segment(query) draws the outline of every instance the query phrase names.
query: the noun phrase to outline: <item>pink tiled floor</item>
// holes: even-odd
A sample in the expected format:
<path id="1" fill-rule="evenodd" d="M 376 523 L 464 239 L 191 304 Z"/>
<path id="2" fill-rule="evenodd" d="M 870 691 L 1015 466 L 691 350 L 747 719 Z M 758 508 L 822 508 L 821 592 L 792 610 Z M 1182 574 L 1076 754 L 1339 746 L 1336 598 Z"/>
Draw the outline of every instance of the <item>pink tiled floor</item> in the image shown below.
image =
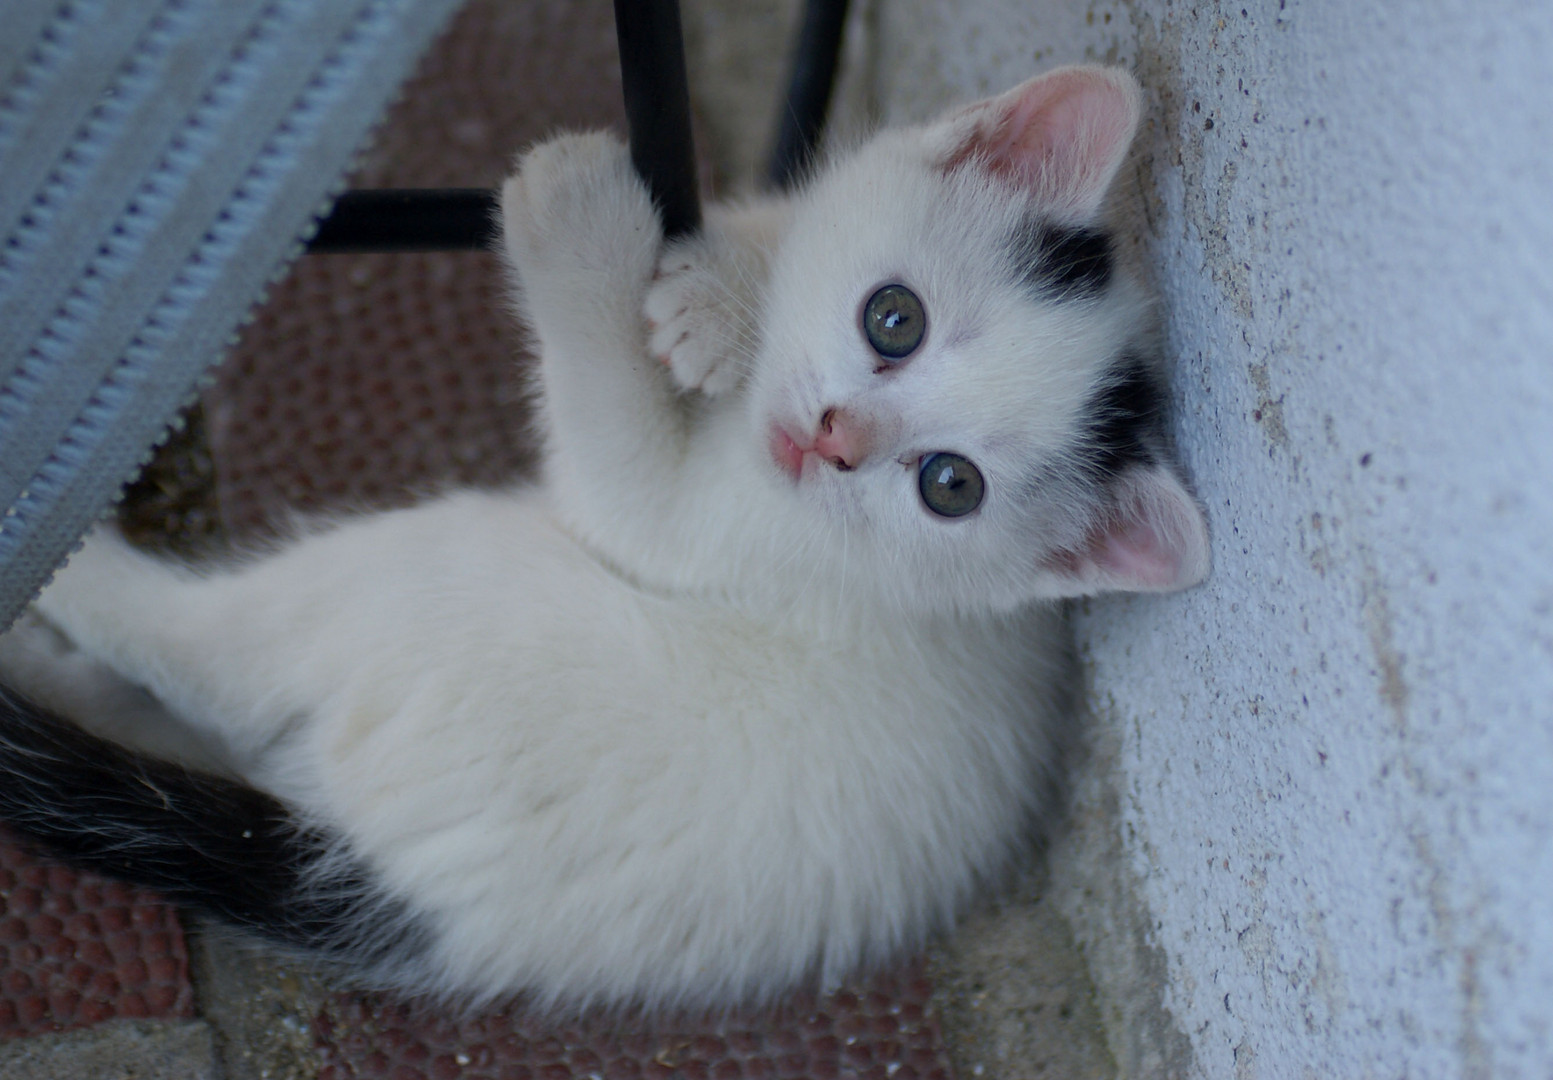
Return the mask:
<path id="1" fill-rule="evenodd" d="M 323 1080 L 667 1080 L 777 1080 L 783 1078 L 886 1080 L 948 1080 L 951 1074 L 930 1002 L 931 986 L 917 965 L 818 1000 L 800 996 L 775 1009 L 716 1017 L 693 1017 L 652 1023 L 595 1017 L 573 1022 L 546 1021 L 512 1009 L 458 1021 L 368 996 L 343 996 L 324 1010 L 317 1027 L 324 1060 Z"/>
<path id="2" fill-rule="evenodd" d="M 365 992 L 334 995 L 313 1020 L 321 1080 L 835 1080 L 950 1080 L 952 1074 L 931 1003 L 932 988 L 919 962 L 825 997 L 798 994 L 775 1008 L 652 1020 L 601 1015 L 561 1020 L 526 1013 L 520 1005 L 466 1017 Z M 185 944 L 176 911 L 149 892 L 41 860 L 0 834 L 0 1040 L 56 1032 L 117 1018 L 187 1019 L 196 1015 Z"/>
<path id="3" fill-rule="evenodd" d="M 174 911 L 151 893 L 36 859 L 0 833 L 0 1039 L 66 1030 L 114 1018 L 186 1018 L 193 1015 L 193 997 L 183 934 Z"/>

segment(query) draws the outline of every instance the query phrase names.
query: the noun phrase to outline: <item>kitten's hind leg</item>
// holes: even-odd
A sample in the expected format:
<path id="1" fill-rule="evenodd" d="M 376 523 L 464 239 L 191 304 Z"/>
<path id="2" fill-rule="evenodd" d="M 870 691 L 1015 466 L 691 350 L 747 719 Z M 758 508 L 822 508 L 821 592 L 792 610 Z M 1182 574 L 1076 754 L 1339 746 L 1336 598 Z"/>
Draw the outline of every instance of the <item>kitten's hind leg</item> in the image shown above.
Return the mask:
<path id="1" fill-rule="evenodd" d="M 156 757 L 206 771 L 221 772 L 228 770 L 223 757 L 204 736 L 175 719 L 148 691 L 124 678 L 106 664 L 80 650 L 67 637 L 33 610 L 25 611 L 7 632 L 0 634 L 0 684 L 15 691 L 49 711 L 68 718 L 95 734 Z"/>
<path id="2" fill-rule="evenodd" d="M 709 208 L 702 233 L 672 242 L 662 254 L 644 304 L 649 330 L 649 346 L 656 359 L 668 366 L 679 389 L 717 396 L 735 388 L 748 372 L 759 344 L 760 309 L 771 258 L 790 219 L 790 202 L 784 198 L 771 198 L 734 206 Z"/>
<path id="3" fill-rule="evenodd" d="M 275 589 L 275 582 L 242 570 L 205 574 L 132 548 L 115 530 L 99 526 L 40 596 L 34 609 L 81 653 L 72 665 L 103 664 L 132 687 L 143 687 L 178 720 L 218 740 L 236 768 L 244 772 L 261 759 L 310 703 L 289 700 L 290 673 L 306 655 L 306 606 L 312 598 L 308 589 Z M 90 703 L 62 703 L 68 716 Z"/>

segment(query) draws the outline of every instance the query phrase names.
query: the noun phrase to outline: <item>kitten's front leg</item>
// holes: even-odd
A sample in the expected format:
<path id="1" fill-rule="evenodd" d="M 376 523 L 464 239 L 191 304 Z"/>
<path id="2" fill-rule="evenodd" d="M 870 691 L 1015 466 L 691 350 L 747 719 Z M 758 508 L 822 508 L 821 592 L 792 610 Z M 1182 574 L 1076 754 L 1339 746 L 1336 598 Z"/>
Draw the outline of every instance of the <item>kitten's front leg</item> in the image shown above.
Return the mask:
<path id="1" fill-rule="evenodd" d="M 787 199 L 765 199 L 738 206 L 709 208 L 702 233 L 671 243 L 660 258 L 643 308 L 649 324 L 649 348 L 670 370 L 679 388 L 718 397 L 737 386 L 748 372 L 758 347 L 760 310 L 771 257 L 790 216 Z"/>
<path id="2" fill-rule="evenodd" d="M 541 408 L 548 427 L 547 473 L 558 498 L 593 521 L 653 511 L 655 495 L 682 457 L 690 423 L 667 375 L 648 353 L 642 305 L 661 242 L 661 226 L 649 195 L 631 165 L 625 146 L 608 134 L 558 136 L 528 152 L 501 191 L 505 246 L 527 318 L 538 338 L 542 387 Z"/>

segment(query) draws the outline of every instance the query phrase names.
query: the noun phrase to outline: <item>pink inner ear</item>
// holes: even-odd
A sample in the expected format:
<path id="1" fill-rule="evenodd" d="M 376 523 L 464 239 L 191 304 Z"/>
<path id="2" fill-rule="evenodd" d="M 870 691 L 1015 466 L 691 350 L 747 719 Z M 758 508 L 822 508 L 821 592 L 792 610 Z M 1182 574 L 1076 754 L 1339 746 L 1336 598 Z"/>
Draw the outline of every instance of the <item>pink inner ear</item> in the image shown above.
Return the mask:
<path id="1" fill-rule="evenodd" d="M 1055 210 L 1085 219 L 1096 213 L 1132 139 L 1139 118 L 1139 93 L 1133 78 L 1121 70 L 1096 67 L 1069 67 L 1032 79 L 1007 93 L 966 111 L 975 124 L 970 135 L 946 163 L 950 168 L 966 160 L 978 161 L 993 172 L 1032 190 Z"/>
<path id="2" fill-rule="evenodd" d="M 1102 591 L 1163 592 L 1186 588 L 1202 581 L 1209 569 L 1208 535 L 1200 507 L 1167 467 L 1139 466 L 1115 482 L 1113 514 L 1093 530 L 1078 549 L 1059 553 L 1050 560 L 1049 566 L 1069 582 L 1063 595 L 1082 595 Z"/>
<path id="3" fill-rule="evenodd" d="M 1111 523 L 1089 538 L 1086 551 L 1087 558 L 1103 573 L 1118 583 L 1118 587 L 1150 592 L 1180 587 L 1185 553 L 1180 542 L 1172 543 L 1147 518 L 1129 517 Z"/>

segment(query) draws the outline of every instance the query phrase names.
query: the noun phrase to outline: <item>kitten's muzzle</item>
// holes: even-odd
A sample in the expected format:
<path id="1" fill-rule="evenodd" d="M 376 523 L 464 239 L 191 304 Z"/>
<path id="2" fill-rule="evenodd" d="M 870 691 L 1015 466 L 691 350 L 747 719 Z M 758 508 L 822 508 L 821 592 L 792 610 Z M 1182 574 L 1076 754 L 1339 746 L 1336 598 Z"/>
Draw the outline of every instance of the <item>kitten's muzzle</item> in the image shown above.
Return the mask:
<path id="1" fill-rule="evenodd" d="M 783 424 L 773 424 L 769 440 L 769 449 L 776 464 L 795 481 L 800 478 L 806 458 L 812 454 L 840 471 L 852 471 L 867 457 L 871 438 L 867 426 L 854 415 L 843 409 L 831 408 L 823 412 L 816 435 L 795 437 Z"/>
<path id="2" fill-rule="evenodd" d="M 819 433 L 815 439 L 813 449 L 824 459 L 841 471 L 849 471 L 857 467 L 867 455 L 869 438 L 866 426 L 845 410 L 838 408 L 827 409 L 821 419 Z"/>

